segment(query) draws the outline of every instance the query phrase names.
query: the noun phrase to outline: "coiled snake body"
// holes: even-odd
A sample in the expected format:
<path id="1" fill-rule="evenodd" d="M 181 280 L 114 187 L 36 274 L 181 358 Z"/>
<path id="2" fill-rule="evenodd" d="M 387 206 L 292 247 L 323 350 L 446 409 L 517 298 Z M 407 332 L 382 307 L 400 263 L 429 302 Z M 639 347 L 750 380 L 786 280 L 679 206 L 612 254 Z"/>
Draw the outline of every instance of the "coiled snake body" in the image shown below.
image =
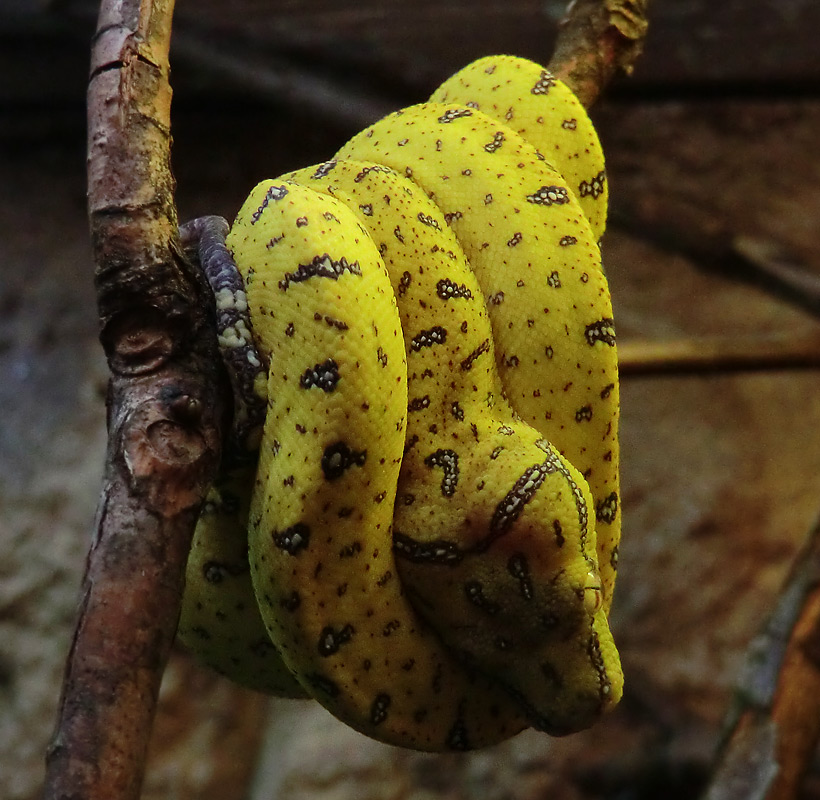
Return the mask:
<path id="1" fill-rule="evenodd" d="M 617 425 L 618 383 L 610 301 L 597 243 L 606 222 L 606 185 L 599 143 L 586 113 L 571 93 L 537 64 L 511 57 L 491 57 L 470 65 L 440 87 L 429 102 L 392 114 L 353 138 L 331 161 L 258 184 L 246 201 L 227 240 L 246 288 L 220 298 L 224 305 L 247 308 L 262 363 L 255 389 L 268 403 L 257 464 L 223 475 L 197 525 L 179 634 L 205 661 L 247 686 L 287 696 L 312 696 L 357 730 L 387 742 L 425 750 L 468 749 L 496 742 L 530 726 L 558 735 L 586 727 L 620 698 L 623 678 L 607 620 L 614 584 L 619 534 Z M 245 330 L 227 344 L 245 344 Z"/>

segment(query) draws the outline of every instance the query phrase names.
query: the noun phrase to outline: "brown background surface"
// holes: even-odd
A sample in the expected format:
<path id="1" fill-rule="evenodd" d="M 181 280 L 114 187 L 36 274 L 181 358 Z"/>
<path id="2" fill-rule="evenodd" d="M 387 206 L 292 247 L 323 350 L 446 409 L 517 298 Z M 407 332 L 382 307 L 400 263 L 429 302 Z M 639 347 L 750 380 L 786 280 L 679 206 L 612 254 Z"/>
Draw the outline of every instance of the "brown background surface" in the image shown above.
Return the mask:
<path id="1" fill-rule="evenodd" d="M 814 371 L 627 379 L 623 385 L 624 539 L 613 620 L 628 679 L 620 710 L 591 731 L 559 741 L 531 733 L 473 755 L 424 756 L 378 745 L 342 727 L 315 705 L 265 700 L 234 688 L 177 653 L 166 676 L 145 798 L 513 798 L 694 797 L 706 777 L 732 687 L 749 641 L 758 629 L 820 505 L 820 377 Z M 0 798 L 24 800 L 38 796 L 45 745 L 51 730 L 103 459 L 105 367 L 98 344 L 84 201 L 84 89 L 94 4 L 15 1 L 0 9 L 0 318 Z M 632 81 L 618 83 L 594 112 L 607 153 L 617 223 L 606 233 L 605 254 L 621 341 L 721 334 L 800 333 L 816 331 L 816 319 L 756 287 L 703 270 L 703 264 L 652 244 L 658 225 L 704 241 L 716 233 L 753 236 L 789 249 L 796 260 L 820 274 L 820 103 L 818 99 L 820 7 L 814 2 L 654 0 L 648 49 Z M 547 60 L 561 2 L 310 2 L 179 0 L 173 53 L 175 162 L 182 219 L 207 212 L 231 216 L 256 180 L 324 158 L 373 115 L 422 98 L 442 78 L 474 56 L 502 50 Z M 820 797 L 820 781 L 808 780 L 805 797 Z"/>

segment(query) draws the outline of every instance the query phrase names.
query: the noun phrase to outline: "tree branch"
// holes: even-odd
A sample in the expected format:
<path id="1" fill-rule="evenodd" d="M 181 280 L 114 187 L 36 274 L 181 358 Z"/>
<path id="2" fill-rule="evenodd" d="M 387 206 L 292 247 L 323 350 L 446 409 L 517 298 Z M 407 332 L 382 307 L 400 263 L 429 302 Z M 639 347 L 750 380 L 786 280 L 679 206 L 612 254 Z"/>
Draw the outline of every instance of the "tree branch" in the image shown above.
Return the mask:
<path id="1" fill-rule="evenodd" d="M 747 661 L 728 720 L 728 734 L 704 800 L 790 800 L 796 796 L 800 781 L 811 762 L 820 734 L 820 524 L 817 520 L 782 590 L 774 612 L 748 650 Z"/>
<path id="2" fill-rule="evenodd" d="M 736 235 L 730 230 L 707 231 L 700 228 L 651 219 L 643 219 L 641 215 L 618 204 L 610 206 L 608 222 L 609 229 L 616 227 L 634 237 L 670 253 L 685 257 L 699 269 L 759 288 L 783 301 L 802 309 L 815 317 L 820 316 L 820 277 L 784 244 L 768 238 Z"/>
<path id="3" fill-rule="evenodd" d="M 647 11 L 649 0 L 573 0 L 568 7 L 566 15 L 562 21 L 549 69 L 571 88 L 584 106 L 590 108 L 617 72 L 631 73 L 634 63 L 640 55 L 648 28 Z"/>
<path id="4" fill-rule="evenodd" d="M 785 336 L 758 336 L 710 338 L 697 338 L 656 341 L 635 340 L 618 343 L 619 372 L 623 378 L 654 375 L 712 374 L 745 371 L 764 371 L 788 369 L 820 369 L 820 333 Z"/>
<path id="5" fill-rule="evenodd" d="M 67 664 L 56 730 L 47 754 L 45 797 L 118 800 L 139 798 L 147 746 L 163 669 L 175 634 L 190 540 L 202 499 L 213 478 L 220 456 L 222 404 L 213 320 L 208 316 L 207 287 L 183 255 L 178 238 L 170 159 L 170 89 L 167 70 L 173 0 L 106 0 L 102 5 L 93 50 L 88 95 L 89 134 L 88 147 L 89 216 L 94 253 L 102 340 L 112 374 L 108 400 L 109 440 L 104 484 L 81 592 L 79 616 Z"/>

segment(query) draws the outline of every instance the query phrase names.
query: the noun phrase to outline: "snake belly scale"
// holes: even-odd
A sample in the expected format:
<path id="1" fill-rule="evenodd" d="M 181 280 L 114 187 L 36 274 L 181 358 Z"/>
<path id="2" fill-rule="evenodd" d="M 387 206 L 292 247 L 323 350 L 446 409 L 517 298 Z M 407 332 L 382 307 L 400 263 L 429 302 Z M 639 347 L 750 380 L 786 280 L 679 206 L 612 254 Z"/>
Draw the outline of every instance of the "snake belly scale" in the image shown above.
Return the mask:
<path id="1" fill-rule="evenodd" d="M 257 465 L 235 470 L 217 483 L 196 532 L 179 635 L 210 664 L 245 685 L 277 694 L 314 697 L 344 722 L 381 741 L 426 750 L 461 750 L 493 744 L 529 726 L 559 735 L 586 727 L 619 700 L 623 678 L 607 620 L 615 576 L 619 524 L 617 473 L 617 375 L 610 305 L 597 242 L 605 222 L 605 175 L 595 132 L 575 98 L 540 67 L 521 59 L 498 57 L 477 62 L 439 88 L 432 101 L 389 116 L 352 139 L 331 161 L 258 184 L 240 211 L 227 241 L 245 284 L 253 332 L 266 371 L 266 415 Z M 563 131 L 551 159 L 544 154 L 556 124 Z"/>

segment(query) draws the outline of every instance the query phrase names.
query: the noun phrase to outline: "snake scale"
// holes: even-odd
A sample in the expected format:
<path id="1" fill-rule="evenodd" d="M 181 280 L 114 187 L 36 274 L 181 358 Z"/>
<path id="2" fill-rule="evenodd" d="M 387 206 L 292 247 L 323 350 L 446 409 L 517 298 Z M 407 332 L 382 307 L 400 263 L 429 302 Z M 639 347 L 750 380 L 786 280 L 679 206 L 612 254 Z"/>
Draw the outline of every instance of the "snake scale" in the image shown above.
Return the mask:
<path id="1" fill-rule="evenodd" d="M 558 736 L 587 727 L 621 698 L 622 673 L 608 622 L 616 571 L 620 523 L 618 496 L 618 377 L 611 306 L 598 244 L 606 223 L 607 188 L 600 142 L 585 111 L 566 86 L 540 66 L 521 58 L 498 56 L 478 60 L 445 82 L 427 102 L 393 113 L 354 137 L 330 161 L 259 183 L 241 208 L 227 240 L 242 282 L 216 286 L 216 305 L 227 317 L 220 344 L 244 360 L 244 383 L 264 410 L 264 428 L 242 433 L 256 461 L 225 470 L 212 490 L 196 530 L 178 634 L 204 661 L 245 686 L 288 697 L 313 697 L 342 721 L 381 741 L 422 750 L 464 750 L 493 744 L 530 726 Z"/>

